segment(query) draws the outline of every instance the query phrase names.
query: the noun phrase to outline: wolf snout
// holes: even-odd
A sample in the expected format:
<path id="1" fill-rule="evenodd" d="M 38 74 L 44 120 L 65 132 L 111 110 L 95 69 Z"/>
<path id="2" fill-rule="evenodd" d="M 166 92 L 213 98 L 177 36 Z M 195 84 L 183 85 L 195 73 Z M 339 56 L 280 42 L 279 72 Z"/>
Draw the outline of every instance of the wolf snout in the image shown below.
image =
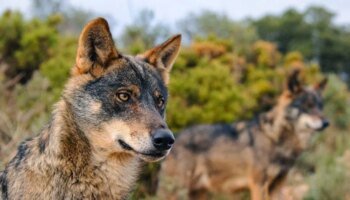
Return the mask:
<path id="1" fill-rule="evenodd" d="M 168 150 L 171 148 L 175 141 L 175 139 L 172 133 L 169 129 L 159 129 L 155 130 L 152 136 L 152 141 L 155 148 L 160 151 Z"/>

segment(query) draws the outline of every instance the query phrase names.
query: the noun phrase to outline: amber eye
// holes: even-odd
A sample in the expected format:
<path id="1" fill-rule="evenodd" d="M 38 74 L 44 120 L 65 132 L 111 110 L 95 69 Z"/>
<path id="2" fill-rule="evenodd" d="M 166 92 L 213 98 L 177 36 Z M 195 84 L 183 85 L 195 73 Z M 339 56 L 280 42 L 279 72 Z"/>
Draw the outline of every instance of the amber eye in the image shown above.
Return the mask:
<path id="1" fill-rule="evenodd" d="M 129 93 L 125 91 L 120 91 L 122 92 L 118 92 L 116 95 L 119 101 L 124 102 L 125 102 L 129 101 L 130 97 L 130 94 Z"/>
<path id="2" fill-rule="evenodd" d="M 165 101 L 163 97 L 162 96 L 158 96 L 160 97 L 157 97 L 157 106 L 162 109 L 164 108 Z"/>

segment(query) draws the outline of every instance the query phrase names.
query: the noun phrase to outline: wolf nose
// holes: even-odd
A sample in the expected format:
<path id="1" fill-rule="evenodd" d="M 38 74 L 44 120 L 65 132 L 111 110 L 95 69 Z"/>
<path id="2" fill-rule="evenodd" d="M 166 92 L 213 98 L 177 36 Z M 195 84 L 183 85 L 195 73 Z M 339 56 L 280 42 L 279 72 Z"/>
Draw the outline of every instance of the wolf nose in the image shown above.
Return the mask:
<path id="1" fill-rule="evenodd" d="M 153 145 L 154 145 L 156 149 L 161 151 L 170 149 L 172 145 L 173 145 L 175 140 L 173 135 L 171 131 L 167 129 L 157 129 L 154 133 L 152 139 Z"/>
<path id="2" fill-rule="evenodd" d="M 323 120 L 322 123 L 322 129 L 324 129 L 330 125 L 328 124 L 330 124 L 328 120 Z"/>

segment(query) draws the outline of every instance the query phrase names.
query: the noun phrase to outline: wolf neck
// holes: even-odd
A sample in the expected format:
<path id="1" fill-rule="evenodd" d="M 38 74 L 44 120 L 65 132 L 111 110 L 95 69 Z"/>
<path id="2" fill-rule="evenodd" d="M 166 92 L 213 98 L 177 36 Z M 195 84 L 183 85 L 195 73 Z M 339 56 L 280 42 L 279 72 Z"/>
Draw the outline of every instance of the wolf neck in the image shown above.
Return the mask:
<path id="1" fill-rule="evenodd" d="M 74 121 L 72 114 L 68 110 L 67 104 L 62 99 L 55 105 L 55 109 L 51 121 L 47 127 L 47 128 L 43 130 L 39 143 L 41 144 L 40 152 L 52 156 L 57 157 L 60 161 L 58 165 L 64 165 L 63 169 L 67 174 L 69 171 L 82 172 L 86 168 L 88 163 L 90 163 L 91 155 L 91 148 L 89 143 L 83 132 L 79 129 L 77 125 Z M 61 167 L 63 166 L 56 166 Z"/>
<path id="2" fill-rule="evenodd" d="M 301 150 L 299 147 L 294 127 L 286 118 L 284 108 L 285 110 L 285 105 L 281 105 L 275 107 L 270 111 L 266 113 L 262 114 L 262 120 L 263 120 L 260 124 L 262 131 L 265 135 L 271 142 L 275 144 L 274 146 L 283 152 L 286 156 L 299 154 Z"/>

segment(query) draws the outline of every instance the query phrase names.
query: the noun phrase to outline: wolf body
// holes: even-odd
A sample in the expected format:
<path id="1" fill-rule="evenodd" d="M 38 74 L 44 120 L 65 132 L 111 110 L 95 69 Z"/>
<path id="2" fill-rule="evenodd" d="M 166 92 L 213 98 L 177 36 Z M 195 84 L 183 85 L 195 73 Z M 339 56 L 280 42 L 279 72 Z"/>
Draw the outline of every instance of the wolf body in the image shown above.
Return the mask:
<path id="1" fill-rule="evenodd" d="M 299 70 L 296 70 L 288 79 L 287 88 L 279 97 L 276 105 L 268 112 L 261 114 L 253 120 L 249 121 L 230 124 L 202 125 L 191 127 L 180 132 L 175 145 L 172 151 L 162 164 L 160 174 L 160 181 L 158 189 L 158 195 L 161 199 L 165 197 L 169 199 L 210 199 L 210 193 L 217 193 L 229 195 L 234 194 L 237 190 L 249 189 L 253 200 L 269 199 L 271 194 L 279 185 L 300 154 L 306 149 L 309 139 L 316 130 L 322 130 L 328 126 L 328 122 L 322 113 L 322 102 L 321 91 L 326 83 L 326 79 L 313 87 L 306 88 L 301 85 L 298 78 Z"/>
<path id="2" fill-rule="evenodd" d="M 21 143 L 15 156 L 0 175 L 0 199 L 126 199 L 136 182 L 142 163 L 157 161 L 165 157 L 169 152 L 174 140 L 172 133 L 168 128 L 164 120 L 169 72 L 178 53 L 181 39 L 180 35 L 174 36 L 162 44 L 142 54 L 135 56 L 129 56 L 123 55 L 116 49 L 106 20 L 99 18 L 87 23 L 80 36 L 75 66 L 72 69 L 72 74 L 66 85 L 60 100 L 55 106 L 50 123 L 44 127 L 39 135 Z"/>

